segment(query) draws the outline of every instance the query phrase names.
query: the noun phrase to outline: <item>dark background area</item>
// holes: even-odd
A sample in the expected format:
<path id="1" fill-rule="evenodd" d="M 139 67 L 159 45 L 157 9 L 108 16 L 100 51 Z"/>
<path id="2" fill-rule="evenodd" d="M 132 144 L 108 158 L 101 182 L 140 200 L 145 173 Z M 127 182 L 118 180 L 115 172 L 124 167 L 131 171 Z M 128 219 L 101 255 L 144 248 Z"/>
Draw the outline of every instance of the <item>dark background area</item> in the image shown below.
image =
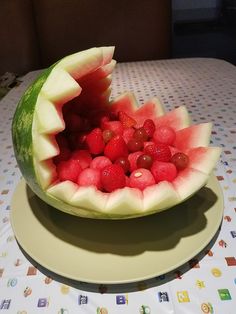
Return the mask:
<path id="1" fill-rule="evenodd" d="M 0 76 L 6 72 L 10 72 L 21 75 L 30 71 L 46 67 L 66 55 L 95 46 L 116 45 L 115 58 L 118 62 L 129 61 L 192 57 L 207 57 L 223 59 L 236 65 L 236 0 L 132 0 L 128 2 L 124 0 L 115 1 L 107 0 L 16 0 L 1 0 L 0 9 L 0 41 L 1 45 L 0 54 Z"/>
<path id="2" fill-rule="evenodd" d="M 236 65 L 236 0 L 172 0 L 172 58 L 187 57 L 212 57 L 226 60 Z"/>

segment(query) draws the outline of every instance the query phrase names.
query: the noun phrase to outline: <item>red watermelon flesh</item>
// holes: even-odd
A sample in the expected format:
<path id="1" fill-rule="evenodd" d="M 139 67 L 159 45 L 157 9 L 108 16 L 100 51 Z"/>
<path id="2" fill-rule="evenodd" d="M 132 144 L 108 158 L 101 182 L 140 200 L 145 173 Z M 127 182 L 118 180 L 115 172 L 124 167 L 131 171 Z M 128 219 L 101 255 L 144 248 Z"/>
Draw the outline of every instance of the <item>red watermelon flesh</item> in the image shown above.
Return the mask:
<path id="1" fill-rule="evenodd" d="M 189 158 L 189 167 L 193 168 L 209 175 L 213 170 L 216 164 L 221 152 L 221 148 L 217 147 L 196 147 L 184 150 L 184 152 Z"/>
<path id="2" fill-rule="evenodd" d="M 176 137 L 174 145 L 176 147 L 180 150 L 182 150 L 194 147 L 204 146 L 208 146 L 210 141 L 211 131 L 212 127 L 212 123 L 208 122 L 210 123 L 203 123 L 196 125 L 192 125 L 190 126 L 177 131 L 176 133 Z"/>
<path id="3" fill-rule="evenodd" d="M 116 114 L 121 110 L 131 115 L 136 109 L 137 111 L 138 104 L 136 99 L 133 93 L 129 92 L 126 92 L 122 94 L 114 99 L 111 103 L 111 111 Z"/>
<path id="4" fill-rule="evenodd" d="M 154 121 L 155 123 L 157 119 L 157 118 L 164 115 L 164 109 L 161 103 L 158 98 L 153 98 L 146 102 L 141 106 L 132 114 L 130 115 L 136 120 L 137 124 L 136 127 L 140 127 L 143 126 L 144 122 L 147 118 L 148 117 Z"/>
<path id="5" fill-rule="evenodd" d="M 177 108 L 176 108 L 162 116 L 157 118 L 155 121 L 155 123 L 157 127 L 162 126 L 167 126 L 172 128 L 176 131 L 177 131 L 184 128 L 189 126 L 190 123 L 188 114 L 187 110 L 185 106 L 181 106 Z"/>

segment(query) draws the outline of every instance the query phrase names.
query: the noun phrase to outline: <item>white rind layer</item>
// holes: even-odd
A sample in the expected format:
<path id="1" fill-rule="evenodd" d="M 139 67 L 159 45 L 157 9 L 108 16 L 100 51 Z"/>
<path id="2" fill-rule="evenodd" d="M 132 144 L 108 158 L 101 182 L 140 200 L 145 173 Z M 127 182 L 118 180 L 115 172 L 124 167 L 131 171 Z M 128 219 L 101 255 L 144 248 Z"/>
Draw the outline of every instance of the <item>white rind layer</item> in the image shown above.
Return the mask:
<path id="1" fill-rule="evenodd" d="M 79 85 L 71 75 L 63 69 L 62 70 L 61 66 L 59 62 L 53 69 L 42 87 L 42 88 L 40 92 L 41 93 L 43 94 L 45 98 L 51 101 L 56 104 L 59 103 L 59 104 L 63 104 L 67 102 L 77 96 L 81 93 L 81 88 Z"/>
<path id="2" fill-rule="evenodd" d="M 35 169 L 37 176 L 39 180 L 39 184 L 41 185 L 44 190 L 46 190 L 51 183 L 57 179 L 57 175 L 56 168 L 52 160 L 48 160 L 40 162 L 35 160 L 34 159 L 34 163 L 37 164 L 37 168 Z"/>
<path id="3" fill-rule="evenodd" d="M 70 203 L 73 196 L 76 192 L 78 188 L 78 186 L 74 183 L 70 181 L 65 181 L 55 184 L 47 189 L 47 193 L 64 202 L 69 203 Z"/>
<path id="4" fill-rule="evenodd" d="M 34 156 L 38 162 L 44 161 L 56 156 L 59 154 L 59 149 L 56 141 L 54 136 L 45 134 L 36 133 L 35 129 L 33 132 L 33 146 L 38 148 L 36 149 L 34 149 Z"/>
<path id="5" fill-rule="evenodd" d="M 70 204 L 76 207 L 81 208 L 81 207 L 88 210 L 89 211 L 98 211 L 98 212 L 105 208 L 107 202 L 108 194 L 102 192 L 98 190 L 95 187 L 92 186 L 88 187 L 78 187 L 77 191 L 75 192 L 73 196 L 70 200 Z"/>
<path id="6" fill-rule="evenodd" d="M 172 183 L 174 187 L 180 198 L 181 202 L 188 198 L 206 184 L 208 180 L 209 176 L 206 174 L 194 169 L 190 168 L 185 168 L 187 169 L 182 170 L 175 179 Z"/>
<path id="7" fill-rule="evenodd" d="M 219 160 L 222 149 L 219 147 L 195 147 L 197 148 L 193 148 L 185 150 L 185 153 L 188 155 L 189 159 L 189 167 L 202 172 L 209 175 L 213 170 L 218 160 Z"/>
<path id="8" fill-rule="evenodd" d="M 105 47 L 101 47 L 102 52 L 103 56 L 103 65 L 109 64 L 111 61 L 113 57 L 115 48 L 114 46 L 103 46 Z"/>
<path id="9" fill-rule="evenodd" d="M 163 181 L 159 183 L 159 184 L 148 187 L 143 191 L 143 211 L 146 212 L 151 211 L 149 212 L 161 211 L 177 204 L 182 200 L 176 192 L 172 184 L 166 181 Z"/>
<path id="10" fill-rule="evenodd" d="M 166 112 L 166 114 L 157 118 L 155 122 L 155 123 L 157 127 L 165 125 L 163 126 L 166 126 L 167 125 L 172 128 L 176 131 L 180 130 L 189 126 L 190 124 L 190 118 L 186 107 L 184 106 L 179 106 L 179 107 L 172 110 L 168 112 Z"/>
<path id="11" fill-rule="evenodd" d="M 137 189 L 126 187 L 122 189 L 119 189 L 109 194 L 106 205 L 105 206 L 104 213 L 111 215 L 135 215 L 139 214 L 144 211 L 143 210 L 143 195 L 141 191 Z"/>
<path id="12" fill-rule="evenodd" d="M 195 125 L 192 125 L 176 132 L 176 139 L 174 145 L 180 150 L 184 150 L 190 148 L 196 147 L 203 146 L 207 147 L 209 145 L 211 136 L 212 124 L 211 122 L 206 122 L 208 123 L 203 123 Z"/>
<path id="13" fill-rule="evenodd" d="M 34 126 L 35 130 L 37 130 L 38 133 L 53 134 L 61 132 L 65 128 L 65 124 L 63 118 L 62 119 L 61 109 L 59 105 L 57 106 L 52 102 L 47 99 L 40 93 L 37 102 L 41 105 L 36 105 L 36 118 L 37 122 Z"/>
<path id="14" fill-rule="evenodd" d="M 93 48 L 80 52 L 76 53 L 64 58 L 59 62 L 59 66 L 64 69 L 76 80 L 77 80 L 91 72 L 95 71 L 98 68 L 111 62 L 114 51 L 114 47 L 103 47 L 99 48 Z"/>

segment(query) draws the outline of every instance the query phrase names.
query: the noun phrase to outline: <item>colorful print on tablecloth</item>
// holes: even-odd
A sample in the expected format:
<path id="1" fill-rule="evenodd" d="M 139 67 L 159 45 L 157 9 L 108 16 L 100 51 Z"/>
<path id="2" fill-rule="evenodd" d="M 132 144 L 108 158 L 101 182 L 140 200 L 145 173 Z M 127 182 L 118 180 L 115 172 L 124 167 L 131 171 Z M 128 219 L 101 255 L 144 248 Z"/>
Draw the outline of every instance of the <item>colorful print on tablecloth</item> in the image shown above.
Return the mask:
<path id="1" fill-rule="evenodd" d="M 163 274 L 152 279 L 133 284 L 130 292 L 124 294 L 121 287 L 115 288 L 101 283 L 97 285 L 81 284 L 74 288 L 44 274 L 31 265 L 21 253 L 14 238 L 10 224 L 10 201 L 14 190 L 21 177 L 19 170 L 16 164 L 11 141 L 11 122 L 16 105 L 22 92 L 35 77 L 35 73 L 28 74 L 21 85 L 11 91 L 0 103 L 1 110 L 0 119 L 0 230 L 0 310 L 5 313 L 29 314 L 41 309 L 46 313 L 69 314 L 86 311 L 87 306 L 95 314 L 113 314 L 116 310 L 126 314 L 134 313 L 146 314 L 173 311 L 175 307 L 179 314 L 192 312 L 215 314 L 217 310 L 222 313 L 233 314 L 236 307 L 236 300 L 234 296 L 236 292 L 236 258 L 234 253 L 236 233 L 236 158 L 235 154 L 236 114 L 236 75 L 231 66 L 219 60 L 197 59 L 193 60 L 168 60 L 152 61 L 125 64 L 119 64 L 119 71 L 115 71 L 113 75 L 113 95 L 117 95 L 126 90 L 133 90 L 141 103 L 154 96 L 158 96 L 168 111 L 178 105 L 186 105 L 191 115 L 194 123 L 213 121 L 213 127 L 211 145 L 219 146 L 223 148 L 220 161 L 216 167 L 215 172 L 224 193 L 225 207 L 224 217 L 219 236 L 204 252 L 203 256 L 196 257 L 170 274 Z M 211 283 L 216 281 L 219 285 L 211 288 Z M 227 304 L 232 305 L 230 313 Z M 221 70 L 225 71 L 225 76 L 221 75 Z M 113 288 L 115 294 L 110 294 Z"/>

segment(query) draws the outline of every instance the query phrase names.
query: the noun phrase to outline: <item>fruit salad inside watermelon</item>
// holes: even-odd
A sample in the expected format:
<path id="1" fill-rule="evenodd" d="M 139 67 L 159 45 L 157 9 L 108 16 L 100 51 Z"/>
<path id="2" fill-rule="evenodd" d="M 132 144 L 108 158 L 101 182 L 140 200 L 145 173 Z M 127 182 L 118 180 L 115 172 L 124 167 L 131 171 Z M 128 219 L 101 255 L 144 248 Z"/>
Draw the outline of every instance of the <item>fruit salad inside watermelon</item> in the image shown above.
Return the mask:
<path id="1" fill-rule="evenodd" d="M 181 106 L 166 113 L 159 100 L 154 98 L 139 106 L 132 92 L 126 92 L 111 100 L 110 96 L 111 92 L 112 72 L 116 63 L 113 59 L 114 47 L 101 47 L 79 52 L 64 58 L 43 72 L 24 94 L 17 107 L 12 124 L 12 131 L 15 154 L 20 169 L 27 183 L 38 196 L 52 206 L 65 212 L 83 217 L 119 219 L 141 216 L 161 211 L 172 207 L 190 197 L 205 185 L 219 157 L 221 150 L 217 147 L 209 147 L 212 123 L 204 123 L 191 125 L 186 106 Z"/>

